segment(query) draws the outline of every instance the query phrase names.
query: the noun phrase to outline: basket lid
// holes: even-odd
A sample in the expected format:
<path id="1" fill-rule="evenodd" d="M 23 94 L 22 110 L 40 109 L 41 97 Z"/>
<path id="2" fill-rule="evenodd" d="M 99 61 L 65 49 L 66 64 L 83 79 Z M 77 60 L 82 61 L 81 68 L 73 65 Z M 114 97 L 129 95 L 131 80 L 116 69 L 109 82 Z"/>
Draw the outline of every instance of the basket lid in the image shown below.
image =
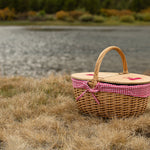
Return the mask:
<path id="1" fill-rule="evenodd" d="M 120 73 L 103 72 L 99 72 L 98 75 L 98 81 L 100 82 L 104 82 L 116 84 L 123 84 L 127 85 L 128 83 L 128 85 L 139 84 L 145 84 L 150 83 L 150 76 L 142 75 L 141 74 L 129 73 L 126 74 Z M 94 72 L 84 72 L 82 73 L 75 73 L 71 75 L 72 78 L 82 80 L 86 80 L 91 81 L 93 80 Z"/>
<path id="2" fill-rule="evenodd" d="M 143 84 L 150 83 L 150 76 L 143 75 L 139 74 L 131 73 L 128 72 L 127 62 L 124 54 L 121 49 L 115 46 L 110 46 L 102 51 L 102 52 L 99 56 L 96 63 L 94 72 L 77 73 L 73 74 L 72 73 L 72 78 L 83 80 L 89 80 L 93 81 L 91 82 L 92 86 L 94 86 L 98 83 L 96 82 L 105 82 L 109 83 L 124 84 L 132 85 L 135 84 Z M 107 53 L 112 50 L 116 50 L 119 54 L 121 56 L 123 67 L 123 73 L 117 73 L 103 72 L 99 72 L 101 65 L 103 59 L 106 54 Z"/>

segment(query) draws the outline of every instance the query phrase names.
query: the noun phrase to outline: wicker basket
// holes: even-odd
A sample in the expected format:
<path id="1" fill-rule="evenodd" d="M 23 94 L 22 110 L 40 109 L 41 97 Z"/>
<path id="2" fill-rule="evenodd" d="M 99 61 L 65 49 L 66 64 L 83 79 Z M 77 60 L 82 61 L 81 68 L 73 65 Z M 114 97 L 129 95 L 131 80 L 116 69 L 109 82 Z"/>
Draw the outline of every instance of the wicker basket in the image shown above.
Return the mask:
<path id="1" fill-rule="evenodd" d="M 125 118 L 131 116 L 138 116 L 144 112 L 146 108 L 150 94 L 150 77 L 148 76 L 130 73 L 128 73 L 128 69 L 126 60 L 125 56 L 121 50 L 120 48 L 113 46 L 106 48 L 100 55 L 97 60 L 95 67 L 95 71 L 93 72 L 80 73 L 72 74 L 72 78 L 74 90 L 75 97 L 77 101 L 76 102 L 79 109 L 82 113 L 100 116 L 106 118 L 111 118 L 115 117 L 120 118 Z M 123 73 L 121 73 L 99 72 L 100 67 L 103 59 L 107 52 L 111 51 L 112 50 L 116 50 L 120 55 L 122 59 L 123 65 Z"/>

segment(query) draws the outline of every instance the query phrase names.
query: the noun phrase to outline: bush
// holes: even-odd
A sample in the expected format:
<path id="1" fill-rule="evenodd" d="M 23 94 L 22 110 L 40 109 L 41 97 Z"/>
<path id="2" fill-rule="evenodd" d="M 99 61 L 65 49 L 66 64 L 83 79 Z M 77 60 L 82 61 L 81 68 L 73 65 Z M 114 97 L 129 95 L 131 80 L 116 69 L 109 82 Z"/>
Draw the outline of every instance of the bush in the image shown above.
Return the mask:
<path id="1" fill-rule="evenodd" d="M 83 15 L 83 12 L 82 11 L 74 10 L 75 11 L 70 11 L 69 14 L 73 19 L 79 19 L 79 17 Z"/>
<path id="2" fill-rule="evenodd" d="M 120 19 L 121 22 L 126 22 L 131 23 L 135 21 L 134 17 L 132 16 L 127 15 L 125 16 L 121 16 Z"/>
<path id="3" fill-rule="evenodd" d="M 34 14 L 34 12 L 31 12 L 31 15 L 33 16 L 28 16 L 28 19 L 31 21 L 43 21 L 48 20 L 46 14 L 47 13 L 43 10 L 39 11 L 39 12 Z M 28 14 L 29 14 L 29 13 L 28 12 Z"/>
<path id="4" fill-rule="evenodd" d="M 0 10 L 0 20 L 12 20 L 16 17 L 15 14 L 14 10 L 10 10 L 9 8 L 5 8 L 5 9 Z"/>
<path id="5" fill-rule="evenodd" d="M 46 14 L 45 10 L 42 10 L 38 12 L 38 15 L 42 17 L 46 15 Z"/>
<path id="6" fill-rule="evenodd" d="M 60 12 L 59 10 L 56 14 L 56 18 L 60 20 L 66 20 L 67 16 L 68 18 L 69 16 L 68 12 L 66 12 L 62 10 Z"/>
<path id="7" fill-rule="evenodd" d="M 74 19 L 72 17 L 68 16 L 69 17 L 66 17 L 65 21 L 70 22 L 74 22 Z"/>
<path id="8" fill-rule="evenodd" d="M 38 14 L 34 11 L 30 11 L 28 12 L 27 13 L 27 17 L 30 21 L 31 20 Z"/>
<path id="9" fill-rule="evenodd" d="M 37 15 L 35 16 L 27 18 L 31 21 L 44 21 L 49 20 L 46 16 L 42 17 L 42 16 Z"/>
<path id="10" fill-rule="evenodd" d="M 150 6 L 149 8 L 141 10 L 141 13 L 150 13 Z"/>
<path id="11" fill-rule="evenodd" d="M 55 20 L 55 17 L 52 15 L 47 15 L 46 18 L 46 20 L 50 20 L 51 21 Z"/>
<path id="12" fill-rule="evenodd" d="M 100 23 L 104 22 L 105 18 L 104 20 L 104 17 L 100 16 L 94 16 L 93 21 L 96 22 Z"/>
<path id="13" fill-rule="evenodd" d="M 38 14 L 34 11 L 28 11 L 27 13 L 28 17 L 32 17 L 37 15 Z"/>
<path id="14" fill-rule="evenodd" d="M 101 9 L 100 12 L 101 14 L 108 17 L 113 16 L 118 16 L 119 12 L 119 10 L 113 9 Z"/>
<path id="15" fill-rule="evenodd" d="M 141 21 L 143 21 L 143 14 L 141 13 L 135 13 L 134 16 L 135 19 Z"/>
<path id="16" fill-rule="evenodd" d="M 130 16 L 134 14 L 132 13 L 135 13 L 130 10 L 120 10 L 119 12 L 119 16 L 124 16 L 129 15 Z"/>
<path id="17" fill-rule="evenodd" d="M 90 14 L 85 14 L 81 16 L 80 16 L 79 20 L 83 22 L 88 22 L 93 21 L 93 16 Z"/>
<path id="18" fill-rule="evenodd" d="M 145 13 L 147 14 L 143 14 L 143 21 L 150 21 L 150 13 Z"/>
<path id="19" fill-rule="evenodd" d="M 112 16 L 108 19 L 112 21 L 119 21 L 120 19 L 120 17 L 118 16 Z"/>
<path id="20" fill-rule="evenodd" d="M 143 21 L 150 21 L 150 13 L 138 13 L 134 15 L 136 20 Z"/>
<path id="21" fill-rule="evenodd" d="M 100 11 L 102 15 L 109 17 L 112 16 L 122 16 L 131 15 L 134 13 L 132 11 L 128 10 L 123 10 L 109 9 L 101 9 Z"/>
<path id="22" fill-rule="evenodd" d="M 19 20 L 24 20 L 28 19 L 28 14 L 26 13 L 19 13 L 16 15 L 16 19 Z"/>

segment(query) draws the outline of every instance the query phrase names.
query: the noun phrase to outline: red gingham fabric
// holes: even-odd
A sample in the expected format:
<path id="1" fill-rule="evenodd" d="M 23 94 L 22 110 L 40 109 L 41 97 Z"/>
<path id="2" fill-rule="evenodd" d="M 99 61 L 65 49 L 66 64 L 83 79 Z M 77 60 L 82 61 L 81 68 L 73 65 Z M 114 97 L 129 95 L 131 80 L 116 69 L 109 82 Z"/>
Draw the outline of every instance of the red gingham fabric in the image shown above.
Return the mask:
<path id="1" fill-rule="evenodd" d="M 83 92 L 78 98 L 79 99 L 83 96 L 86 91 L 87 92 L 88 91 L 92 93 L 96 93 L 100 91 L 100 92 L 117 93 L 121 94 L 126 95 L 137 97 L 149 97 L 150 95 L 150 82 L 149 84 L 135 85 L 118 85 L 106 83 L 102 83 L 98 82 L 96 86 L 92 89 L 88 86 L 88 81 L 79 80 L 75 79 L 72 78 L 73 87 L 76 88 L 80 88 L 85 89 L 85 92 Z"/>

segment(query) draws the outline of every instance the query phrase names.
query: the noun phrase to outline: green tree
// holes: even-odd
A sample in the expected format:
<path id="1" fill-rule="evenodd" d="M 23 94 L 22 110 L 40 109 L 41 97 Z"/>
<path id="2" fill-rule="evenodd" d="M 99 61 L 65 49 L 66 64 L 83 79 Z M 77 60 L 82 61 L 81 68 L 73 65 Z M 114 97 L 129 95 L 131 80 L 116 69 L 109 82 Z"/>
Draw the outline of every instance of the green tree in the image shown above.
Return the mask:
<path id="1" fill-rule="evenodd" d="M 10 0 L 0 0 L 0 9 L 2 9 L 10 6 L 9 5 Z"/>
<path id="2" fill-rule="evenodd" d="M 101 5 L 100 0 L 83 0 L 83 6 L 85 6 L 85 9 L 91 13 L 93 13 L 94 14 L 99 12 Z"/>
<path id="3" fill-rule="evenodd" d="M 110 8 L 111 6 L 111 0 L 104 0 L 102 4 L 103 8 Z"/>
<path id="4" fill-rule="evenodd" d="M 38 11 L 40 10 L 40 1 L 38 0 L 30 0 L 30 6 L 29 7 L 31 10 Z"/>
<path id="5" fill-rule="evenodd" d="M 59 0 L 46 0 L 45 3 L 45 5 L 44 10 L 48 13 L 55 13 L 57 10 L 58 12 Z"/>
<path id="6" fill-rule="evenodd" d="M 77 8 L 77 2 L 74 0 L 65 0 L 64 2 L 63 9 L 66 10 L 73 10 Z"/>
<path id="7" fill-rule="evenodd" d="M 10 4 L 9 2 L 9 7 L 11 8 L 15 8 L 13 9 L 18 10 L 19 6 L 19 0 L 12 0 Z"/>
<path id="8" fill-rule="evenodd" d="M 68 11 L 80 8 L 84 9 L 89 12 L 94 14 L 99 12 L 100 8 L 117 9 L 130 9 L 134 11 L 139 11 L 146 8 L 150 7 L 150 0 L 0 0 L 0 9 L 2 9 L 6 7 L 13 8 L 18 12 L 24 12 L 30 10 L 38 11 L 43 10 L 47 12 L 48 13 L 54 13 L 60 10 L 68 10 Z"/>
<path id="9" fill-rule="evenodd" d="M 145 9 L 149 7 L 150 7 L 150 0 L 132 0 L 132 1 L 129 7 L 131 9 L 134 11 L 138 11 L 137 12 L 143 9 Z"/>
<path id="10" fill-rule="evenodd" d="M 133 10 L 138 12 L 139 11 L 142 9 L 144 9 L 144 7 L 143 0 L 133 0 L 130 5 L 130 8 Z"/>
<path id="11" fill-rule="evenodd" d="M 18 0 L 17 3 L 18 6 L 15 10 L 18 12 L 25 12 L 29 10 L 30 8 L 30 0 Z"/>

